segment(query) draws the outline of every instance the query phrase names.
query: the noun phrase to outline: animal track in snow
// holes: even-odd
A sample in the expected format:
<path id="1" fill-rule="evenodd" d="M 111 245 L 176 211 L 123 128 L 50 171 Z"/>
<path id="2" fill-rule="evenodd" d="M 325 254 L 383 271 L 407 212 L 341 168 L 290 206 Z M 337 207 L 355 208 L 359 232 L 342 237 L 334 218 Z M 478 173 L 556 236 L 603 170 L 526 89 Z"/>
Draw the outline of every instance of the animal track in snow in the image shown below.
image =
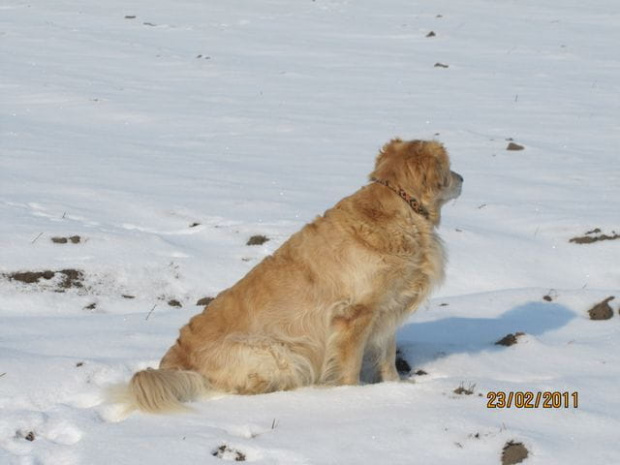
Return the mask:
<path id="1" fill-rule="evenodd" d="M 82 431 L 70 422 L 64 419 L 59 418 L 49 420 L 39 428 L 39 434 L 47 440 L 56 444 L 69 446 L 78 443 L 82 438 Z"/>
<path id="2" fill-rule="evenodd" d="M 61 417 L 57 412 L 50 414 L 41 412 L 25 411 L 7 411 L 0 421 L 0 447 L 10 454 L 14 455 L 22 459 L 31 459 L 19 463 L 34 463 L 42 465 L 64 464 L 71 465 L 81 463 L 72 447 L 82 439 L 83 431 L 66 418 Z"/>

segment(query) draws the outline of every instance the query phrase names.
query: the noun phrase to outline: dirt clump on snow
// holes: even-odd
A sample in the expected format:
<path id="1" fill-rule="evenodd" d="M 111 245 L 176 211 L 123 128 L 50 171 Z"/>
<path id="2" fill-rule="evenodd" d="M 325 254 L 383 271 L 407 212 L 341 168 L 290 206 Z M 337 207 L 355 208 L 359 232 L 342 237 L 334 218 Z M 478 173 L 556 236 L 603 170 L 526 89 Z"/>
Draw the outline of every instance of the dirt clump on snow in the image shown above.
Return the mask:
<path id="1" fill-rule="evenodd" d="M 55 276 L 55 272 L 47 270 L 48 271 L 36 272 L 18 272 L 12 273 L 7 275 L 8 278 L 14 281 L 18 281 L 27 284 L 33 284 L 38 283 L 40 279 L 50 280 Z"/>
<path id="2" fill-rule="evenodd" d="M 589 244 L 600 241 L 620 239 L 620 235 L 614 231 L 609 235 L 602 233 L 601 228 L 596 228 L 592 230 L 585 233 L 585 235 L 581 236 L 574 237 L 569 240 L 570 243 L 583 244 Z"/>
<path id="3" fill-rule="evenodd" d="M 271 240 L 267 237 L 263 235 L 254 235 L 249 238 L 249 239 L 246 244 L 247 246 L 261 245 Z"/>
<path id="4" fill-rule="evenodd" d="M 82 271 L 77 270 L 73 269 L 67 269 L 56 272 L 63 275 L 63 279 L 59 286 L 61 289 L 78 288 L 82 288 L 84 276 Z"/>
<path id="5" fill-rule="evenodd" d="M 68 244 L 66 243 L 78 244 L 82 242 L 82 238 L 77 235 L 73 235 L 75 236 L 65 237 L 52 237 L 51 240 L 53 243 L 60 244 Z"/>
<path id="6" fill-rule="evenodd" d="M 513 334 L 509 334 L 505 336 L 501 339 L 495 342 L 495 345 L 510 346 L 511 346 L 518 343 L 518 338 L 525 335 L 525 333 L 523 332 L 517 332 Z"/>
<path id="7" fill-rule="evenodd" d="M 607 320 L 613 317 L 613 310 L 609 304 L 609 302 L 613 300 L 616 296 L 611 296 L 598 303 L 588 310 L 589 315 L 591 320 Z"/>
<path id="8" fill-rule="evenodd" d="M 464 384 L 462 384 L 457 388 L 453 391 L 453 392 L 458 395 L 472 395 L 474 392 L 476 384 L 471 384 L 467 387 L 466 388 Z"/>
<path id="9" fill-rule="evenodd" d="M 27 441 L 32 442 L 36 439 L 36 435 L 34 431 L 26 431 L 20 430 L 16 432 L 15 437 L 18 438 L 22 438 L 26 440 Z"/>
<path id="10" fill-rule="evenodd" d="M 519 144 L 513 142 L 509 142 L 509 143 L 506 148 L 507 151 L 521 151 L 525 149 L 525 147 Z"/>
<path id="11" fill-rule="evenodd" d="M 212 453 L 213 456 L 222 459 L 231 461 L 235 461 L 239 462 L 246 461 L 246 455 L 238 450 L 230 448 L 227 444 L 222 444 L 214 451 Z"/>
<path id="12" fill-rule="evenodd" d="M 175 299 L 170 299 L 167 303 L 170 307 L 181 308 L 182 306 L 181 302 L 179 300 Z"/>
<path id="13" fill-rule="evenodd" d="M 505 445 L 502 451 L 501 462 L 502 465 L 512 465 L 520 463 L 524 461 L 528 457 L 529 453 L 527 449 L 522 443 L 518 442 L 509 441 Z"/>
<path id="14" fill-rule="evenodd" d="M 56 291 L 61 292 L 71 288 L 83 288 L 84 275 L 82 271 L 73 269 L 63 269 L 65 270 L 53 271 L 49 270 L 32 272 L 34 271 L 8 273 L 5 276 L 10 280 L 20 282 L 26 284 L 38 284 L 42 279 L 48 281 L 58 276 L 62 277 L 57 284 Z"/>

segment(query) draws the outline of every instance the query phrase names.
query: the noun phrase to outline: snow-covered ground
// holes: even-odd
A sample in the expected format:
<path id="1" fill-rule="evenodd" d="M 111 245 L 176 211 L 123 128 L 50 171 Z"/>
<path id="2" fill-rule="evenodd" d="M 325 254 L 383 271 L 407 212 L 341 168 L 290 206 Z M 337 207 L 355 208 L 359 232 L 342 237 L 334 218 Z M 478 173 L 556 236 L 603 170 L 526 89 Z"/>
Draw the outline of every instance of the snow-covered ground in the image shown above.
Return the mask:
<path id="1" fill-rule="evenodd" d="M 597 228 L 589 237 L 620 234 L 620 4 L 617 0 L 471 1 L 271 0 L 106 0 L 2 0 L 0 13 L 0 464 L 215 464 L 224 459 L 270 464 L 500 464 L 503 446 L 510 440 L 526 446 L 529 464 L 620 464 L 620 314 L 620 239 L 581 244 L 568 241 Z M 399 332 L 399 347 L 414 372 L 404 382 L 328 389 L 316 388 L 251 397 L 231 396 L 195 404 L 195 414 L 156 416 L 135 414 L 122 421 L 101 400 L 106 385 L 128 379 L 133 371 L 156 364 L 189 317 L 202 309 L 195 303 L 231 285 L 310 219 L 364 184 L 378 148 L 393 136 L 439 139 L 450 151 L 454 169 L 465 177 L 463 196 L 445 208 L 441 233 L 451 254 L 446 284 Z M 569 392 L 570 408 L 487 408 L 488 392 Z M 591 321 L 586 310 L 613 294 L 611 320 Z M 508 348 L 493 343 L 516 331 L 526 333 Z M 246 246 L 248 238 L 259 233 L 271 239 L 261 246 Z M 505 150 L 510 141 L 525 147 L 519 151 Z M 474 392 L 457 394 L 459 386 Z"/>

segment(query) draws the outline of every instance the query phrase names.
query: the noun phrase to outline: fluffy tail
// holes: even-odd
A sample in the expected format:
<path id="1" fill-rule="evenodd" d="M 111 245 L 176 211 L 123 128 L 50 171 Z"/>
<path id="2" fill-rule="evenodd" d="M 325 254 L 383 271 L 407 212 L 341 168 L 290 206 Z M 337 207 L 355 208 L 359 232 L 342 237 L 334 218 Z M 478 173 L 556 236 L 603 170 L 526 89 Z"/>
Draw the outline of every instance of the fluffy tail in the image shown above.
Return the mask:
<path id="1" fill-rule="evenodd" d="M 112 389 L 110 393 L 111 400 L 116 403 L 124 404 L 128 412 L 136 410 L 152 413 L 157 413 L 185 411 L 190 410 L 181 403 L 194 400 L 208 393 L 207 380 L 200 374 L 193 371 L 166 369 L 149 369 L 135 373 L 128 385 Z"/>

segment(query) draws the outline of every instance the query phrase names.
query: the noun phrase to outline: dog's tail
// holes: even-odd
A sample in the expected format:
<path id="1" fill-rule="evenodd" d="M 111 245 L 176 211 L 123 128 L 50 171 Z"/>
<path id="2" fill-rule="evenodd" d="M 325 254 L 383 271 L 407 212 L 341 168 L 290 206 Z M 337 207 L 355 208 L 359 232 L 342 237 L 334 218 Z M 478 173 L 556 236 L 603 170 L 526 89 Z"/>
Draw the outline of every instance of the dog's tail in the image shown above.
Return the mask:
<path id="1" fill-rule="evenodd" d="M 128 385 L 112 388 L 109 393 L 110 400 L 115 403 L 124 404 L 127 413 L 134 410 L 139 410 L 150 413 L 157 413 L 185 411 L 190 410 L 182 403 L 195 400 L 209 392 L 206 379 L 197 372 L 185 370 L 167 369 L 147 369 L 134 374 Z"/>

